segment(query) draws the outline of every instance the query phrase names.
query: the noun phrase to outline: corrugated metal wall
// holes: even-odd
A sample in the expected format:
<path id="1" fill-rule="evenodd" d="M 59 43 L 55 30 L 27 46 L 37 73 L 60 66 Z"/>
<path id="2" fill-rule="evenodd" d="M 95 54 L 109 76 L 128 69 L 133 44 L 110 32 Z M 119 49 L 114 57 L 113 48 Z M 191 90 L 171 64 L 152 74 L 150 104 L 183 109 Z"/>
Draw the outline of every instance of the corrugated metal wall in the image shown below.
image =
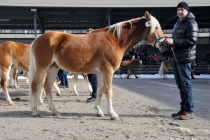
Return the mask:
<path id="1" fill-rule="evenodd" d="M 11 41 L 18 42 L 26 44 L 31 44 L 34 40 L 34 38 L 0 38 L 0 43 L 6 42 L 7 41 Z"/>

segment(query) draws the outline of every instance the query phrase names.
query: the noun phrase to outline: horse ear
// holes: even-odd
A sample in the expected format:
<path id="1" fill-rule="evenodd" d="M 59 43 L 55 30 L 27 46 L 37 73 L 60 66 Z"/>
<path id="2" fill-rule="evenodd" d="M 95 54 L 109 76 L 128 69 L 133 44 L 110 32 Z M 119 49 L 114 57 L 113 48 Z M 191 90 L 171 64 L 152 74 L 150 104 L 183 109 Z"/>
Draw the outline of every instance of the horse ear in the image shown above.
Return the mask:
<path id="1" fill-rule="evenodd" d="M 145 18 L 148 22 L 149 21 L 151 20 L 151 16 L 148 12 L 147 10 L 145 13 Z"/>

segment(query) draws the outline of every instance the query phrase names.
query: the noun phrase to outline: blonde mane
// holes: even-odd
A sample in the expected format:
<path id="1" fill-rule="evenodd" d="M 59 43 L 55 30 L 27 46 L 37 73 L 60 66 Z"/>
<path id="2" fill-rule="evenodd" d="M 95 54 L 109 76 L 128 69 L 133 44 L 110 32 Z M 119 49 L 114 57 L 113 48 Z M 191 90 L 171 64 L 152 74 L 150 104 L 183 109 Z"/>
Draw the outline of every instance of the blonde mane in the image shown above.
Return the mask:
<path id="1" fill-rule="evenodd" d="M 151 20 L 150 21 L 151 25 L 150 34 L 154 33 L 156 25 L 157 23 L 160 28 L 161 28 L 161 27 L 158 21 L 155 17 L 151 16 Z"/>
<path id="2" fill-rule="evenodd" d="M 132 26 L 132 21 L 137 20 L 144 18 L 146 17 L 142 17 L 140 18 L 133 19 L 126 21 L 120 22 L 109 26 L 106 28 L 109 28 L 107 32 L 111 32 L 114 36 L 116 33 L 116 37 L 118 38 L 119 41 L 120 38 L 122 26 L 123 23 L 129 22 L 131 25 L 131 29 L 133 25 Z M 150 30 L 150 34 L 154 33 L 156 25 L 157 23 L 160 28 L 160 25 L 156 18 L 152 16 L 151 15 L 150 25 L 151 23 Z"/>

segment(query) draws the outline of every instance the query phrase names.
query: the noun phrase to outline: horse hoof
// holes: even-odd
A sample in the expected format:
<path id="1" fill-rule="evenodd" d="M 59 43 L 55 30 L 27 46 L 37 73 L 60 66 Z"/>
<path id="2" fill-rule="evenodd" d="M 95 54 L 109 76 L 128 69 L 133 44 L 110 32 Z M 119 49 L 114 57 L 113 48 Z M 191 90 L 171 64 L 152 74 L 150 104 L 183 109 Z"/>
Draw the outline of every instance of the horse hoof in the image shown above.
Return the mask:
<path id="1" fill-rule="evenodd" d="M 43 102 L 41 102 L 37 105 L 45 105 L 45 103 Z"/>
<path id="2" fill-rule="evenodd" d="M 119 120 L 119 119 L 118 115 L 117 117 L 111 117 L 111 120 Z"/>
<path id="3" fill-rule="evenodd" d="M 17 89 L 21 88 L 22 87 L 18 86 L 16 87 L 14 88 Z"/>
<path id="4" fill-rule="evenodd" d="M 10 102 L 9 105 L 15 105 L 15 103 L 14 102 Z"/>
<path id="5" fill-rule="evenodd" d="M 102 114 L 97 114 L 97 117 L 104 117 L 106 115 Z"/>
<path id="6" fill-rule="evenodd" d="M 57 96 L 61 96 L 61 93 L 56 93 Z"/>
<path id="7" fill-rule="evenodd" d="M 136 77 L 137 80 L 139 77 Z"/>
<path id="8" fill-rule="evenodd" d="M 35 114 L 37 115 L 32 115 L 32 117 L 41 117 L 40 114 Z"/>
<path id="9" fill-rule="evenodd" d="M 78 93 L 74 93 L 74 96 L 79 96 L 79 94 Z"/>
<path id="10" fill-rule="evenodd" d="M 53 113 L 52 116 L 56 116 L 59 117 L 60 115 L 61 114 L 57 114 Z"/>

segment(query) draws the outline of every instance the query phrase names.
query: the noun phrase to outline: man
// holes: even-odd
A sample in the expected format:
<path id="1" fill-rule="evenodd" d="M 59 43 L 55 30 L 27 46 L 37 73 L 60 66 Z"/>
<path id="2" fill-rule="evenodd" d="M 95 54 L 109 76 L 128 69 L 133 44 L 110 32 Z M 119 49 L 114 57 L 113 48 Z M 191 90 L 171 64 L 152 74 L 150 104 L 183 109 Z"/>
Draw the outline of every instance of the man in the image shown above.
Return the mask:
<path id="1" fill-rule="evenodd" d="M 174 26 L 172 33 L 172 38 L 167 38 L 165 42 L 169 45 L 171 45 L 171 52 L 172 56 L 170 58 L 171 62 L 172 62 L 175 79 L 177 85 L 180 92 L 181 100 L 181 110 L 177 113 L 172 114 L 172 117 L 177 117 L 181 120 L 186 120 L 195 118 L 194 117 L 194 101 L 192 89 L 191 76 L 191 62 L 195 61 L 196 57 L 196 43 L 198 35 L 198 26 L 195 20 L 195 17 L 189 10 L 188 4 L 185 2 L 180 2 L 177 6 L 177 15 L 179 19 L 178 20 Z"/>

